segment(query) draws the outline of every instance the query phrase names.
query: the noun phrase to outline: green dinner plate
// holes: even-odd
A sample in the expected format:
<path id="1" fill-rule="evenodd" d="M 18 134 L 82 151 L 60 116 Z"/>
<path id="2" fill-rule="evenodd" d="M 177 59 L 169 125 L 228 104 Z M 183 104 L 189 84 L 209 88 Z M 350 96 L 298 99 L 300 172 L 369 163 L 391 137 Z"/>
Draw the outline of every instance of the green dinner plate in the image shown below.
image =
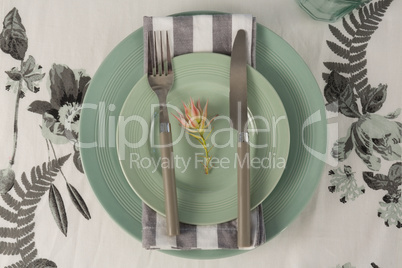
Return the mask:
<path id="1" fill-rule="evenodd" d="M 194 53 L 173 58 L 175 81 L 168 95 L 167 101 L 174 144 L 174 153 L 179 215 L 180 222 L 200 225 L 220 223 L 235 219 L 237 215 L 237 151 L 237 133 L 230 127 L 229 108 L 229 89 L 230 57 L 221 54 L 205 53 Z M 165 215 L 162 173 L 160 168 L 161 158 L 159 152 L 158 109 L 158 98 L 150 87 L 146 75 L 133 87 L 121 110 L 116 138 L 121 167 L 129 183 L 137 195 L 154 210 Z M 251 207 L 254 208 L 264 200 L 275 187 L 284 170 L 289 149 L 289 127 L 284 107 L 277 93 L 268 81 L 253 68 L 248 67 L 248 91 L 250 150 L 250 175 Z M 203 150 L 193 137 L 187 134 L 172 114 L 184 113 L 182 102 L 189 102 L 191 98 L 201 101 L 202 108 L 208 99 L 209 119 L 218 114 L 212 124 L 213 130 L 204 135 L 210 134 L 208 141 L 213 165 L 208 175 L 204 173 L 203 162 Z"/>
<path id="2" fill-rule="evenodd" d="M 276 187 L 262 203 L 267 240 L 272 238 L 288 226 L 300 213 L 311 198 L 322 174 L 324 163 L 310 152 L 326 153 L 326 126 L 324 102 L 318 86 L 309 68 L 293 48 L 280 37 L 258 23 L 256 46 L 257 69 L 273 86 L 281 99 L 287 113 L 290 130 L 290 150 L 285 170 Z M 89 181 L 100 202 L 112 218 L 123 228 L 137 239 L 141 240 L 142 232 L 141 219 L 142 201 L 133 191 L 125 178 L 118 159 L 115 139 L 106 139 L 105 135 L 106 131 L 115 132 L 122 106 L 134 86 L 143 76 L 143 33 L 141 28 L 129 35 L 109 54 L 95 74 L 87 91 L 81 116 L 80 140 L 85 146 L 81 148 L 83 165 Z M 186 258 L 207 259 L 228 257 L 246 252 L 239 250 L 195 250 L 191 251 L 164 251 L 165 253 Z M 206 12 L 193 12 L 188 14 L 201 14 Z"/>

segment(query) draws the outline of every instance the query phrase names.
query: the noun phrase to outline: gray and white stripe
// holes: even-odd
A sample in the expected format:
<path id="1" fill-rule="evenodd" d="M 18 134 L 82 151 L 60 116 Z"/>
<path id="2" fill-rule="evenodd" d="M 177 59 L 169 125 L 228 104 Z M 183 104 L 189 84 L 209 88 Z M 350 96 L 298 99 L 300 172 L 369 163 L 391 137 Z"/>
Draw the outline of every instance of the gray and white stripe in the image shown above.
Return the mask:
<path id="1" fill-rule="evenodd" d="M 165 232 L 166 228 L 166 224 L 165 217 L 157 213 L 143 202 L 142 223 L 143 228 L 142 233 L 142 243 L 144 248 L 149 249 L 181 249 L 185 250 L 192 249 L 237 249 L 237 220 L 235 220 L 215 225 L 193 225 L 180 223 L 180 235 L 173 237 L 167 236 Z M 259 246 L 265 242 L 265 230 L 262 209 L 261 205 L 251 212 L 251 222 L 252 245 L 250 249 Z"/>
<path id="2" fill-rule="evenodd" d="M 256 19 L 250 15 L 236 14 L 221 14 L 217 15 L 205 15 L 170 17 L 144 17 L 144 70 L 147 70 L 147 65 L 148 31 L 170 31 L 170 36 L 169 41 L 175 56 L 196 52 L 212 52 L 230 55 L 235 36 L 238 30 L 243 29 L 247 32 L 248 52 L 249 50 L 248 63 L 255 68 Z M 215 225 L 192 225 L 180 223 L 180 235 L 175 237 L 170 237 L 165 234 L 166 226 L 166 222 L 164 217 L 154 211 L 145 204 L 143 204 L 143 209 L 142 222 L 143 228 L 142 239 L 143 247 L 147 249 L 237 249 L 237 220 L 235 220 Z M 252 248 L 259 246 L 265 242 L 265 228 L 262 211 L 262 206 L 258 206 L 251 214 L 252 224 Z"/>
<path id="3" fill-rule="evenodd" d="M 168 17 L 144 17 L 144 41 L 147 42 L 147 33 L 150 31 L 168 31 L 173 33 L 173 39 L 169 40 L 173 49 L 173 55 L 177 56 L 184 54 L 196 52 L 212 52 L 230 55 L 235 36 L 238 30 L 242 29 L 246 31 L 247 35 L 247 47 L 249 52 L 248 59 L 248 63 L 255 68 L 256 19 L 250 15 L 238 14 L 223 14 L 221 15 L 204 15 L 190 16 Z M 147 47 L 144 47 L 144 53 L 145 59 L 147 54 Z"/>

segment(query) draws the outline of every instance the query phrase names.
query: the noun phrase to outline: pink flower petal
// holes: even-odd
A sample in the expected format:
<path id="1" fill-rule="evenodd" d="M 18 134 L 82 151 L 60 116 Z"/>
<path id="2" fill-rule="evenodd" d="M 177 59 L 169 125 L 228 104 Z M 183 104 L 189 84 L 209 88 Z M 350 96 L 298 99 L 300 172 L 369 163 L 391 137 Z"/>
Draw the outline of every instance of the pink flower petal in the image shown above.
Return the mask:
<path id="1" fill-rule="evenodd" d="M 215 115 L 208 123 L 205 127 L 205 128 L 209 127 L 209 126 L 218 115 Z"/>
<path id="2" fill-rule="evenodd" d="M 194 128 L 198 128 L 197 129 L 199 128 L 199 124 L 197 122 L 194 118 L 190 118 L 189 121 L 190 125 Z"/>
<path id="3" fill-rule="evenodd" d="M 201 123 L 201 128 L 204 128 L 205 127 L 205 123 L 207 119 L 207 113 L 208 99 L 204 107 L 203 112 Z"/>
<path id="4" fill-rule="evenodd" d="M 191 116 L 190 112 L 188 108 L 185 104 L 186 103 L 182 102 L 183 104 L 183 105 L 185 112 L 186 117 L 189 118 L 189 116 Z"/>
<path id="5" fill-rule="evenodd" d="M 191 99 L 193 98 L 190 98 L 191 102 L 191 113 L 193 117 L 198 117 L 200 116 L 200 112 L 196 107 L 193 100 Z"/>
<path id="6" fill-rule="evenodd" d="M 187 123 L 185 119 L 182 114 L 179 114 L 180 118 L 173 114 L 172 114 L 179 122 L 183 127 L 186 127 Z"/>
<path id="7" fill-rule="evenodd" d="M 202 114 L 201 102 L 200 104 L 200 99 L 198 99 L 197 103 L 197 107 Z"/>

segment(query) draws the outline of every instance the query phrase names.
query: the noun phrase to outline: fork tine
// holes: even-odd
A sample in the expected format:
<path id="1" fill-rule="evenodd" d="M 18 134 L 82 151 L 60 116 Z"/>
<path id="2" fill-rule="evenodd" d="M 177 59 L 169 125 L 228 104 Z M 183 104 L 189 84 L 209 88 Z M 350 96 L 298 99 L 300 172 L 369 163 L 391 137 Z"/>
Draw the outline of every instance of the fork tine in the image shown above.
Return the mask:
<path id="1" fill-rule="evenodd" d="M 163 58 L 163 44 L 162 31 L 160 31 L 160 41 L 159 39 L 160 43 L 160 75 L 165 75 L 164 56 Z"/>
<path id="2" fill-rule="evenodd" d="M 153 44 L 152 31 L 149 31 L 148 34 L 148 62 L 147 66 L 148 70 L 148 75 L 153 75 Z"/>
<path id="3" fill-rule="evenodd" d="M 151 65 L 152 69 L 151 71 L 151 75 L 155 76 L 158 69 L 157 67 L 158 61 L 157 51 L 156 46 L 156 41 L 157 43 L 155 32 L 151 31 L 150 33 L 152 41 L 151 42 L 151 60 L 152 64 Z"/>
<path id="4" fill-rule="evenodd" d="M 157 40 L 158 42 L 156 32 L 154 32 L 153 35 L 154 41 L 153 45 L 154 53 L 154 65 L 155 71 L 154 75 L 159 75 L 160 73 L 159 63 L 160 61 L 158 56 L 157 45 Z"/>
<path id="5" fill-rule="evenodd" d="M 172 73 L 172 62 L 170 48 L 169 40 L 168 31 L 166 31 L 166 40 L 167 56 L 167 74 Z"/>
<path id="6" fill-rule="evenodd" d="M 158 76 L 171 74 L 173 72 L 172 67 L 172 61 L 168 31 L 159 31 L 159 35 L 157 31 L 149 31 L 148 34 L 148 75 L 160 75 Z M 163 33 L 166 33 L 166 38 L 167 39 L 163 40 Z M 163 41 L 167 41 L 165 45 Z M 166 58 L 163 56 L 166 55 Z"/>

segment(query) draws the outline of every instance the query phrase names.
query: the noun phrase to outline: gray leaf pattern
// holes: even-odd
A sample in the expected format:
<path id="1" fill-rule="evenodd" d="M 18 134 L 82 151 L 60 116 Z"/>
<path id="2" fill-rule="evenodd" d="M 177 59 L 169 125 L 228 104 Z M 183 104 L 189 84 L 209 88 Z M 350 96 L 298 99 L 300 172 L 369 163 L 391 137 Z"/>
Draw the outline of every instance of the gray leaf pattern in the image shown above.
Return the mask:
<path id="1" fill-rule="evenodd" d="M 25 173 L 23 173 L 20 180 L 24 182 L 22 186 L 16 181 L 17 186 L 21 192 L 21 199 L 17 199 L 8 194 L 2 196 L 10 208 L 0 207 L 0 217 L 17 226 L 13 227 L 8 227 L 0 230 L 4 232 L 2 236 L 16 240 L 11 242 L 0 241 L 0 254 L 9 255 L 20 255 L 22 260 L 16 263 L 16 267 L 21 264 L 25 267 L 34 261 L 38 253 L 34 240 L 35 235 L 34 230 L 35 225 L 34 218 L 37 205 L 40 201 L 42 196 L 48 191 L 52 184 L 62 165 L 69 159 L 70 155 L 67 155 L 56 160 L 53 160 L 40 166 L 31 168 L 31 175 L 29 180 Z"/>
<path id="2" fill-rule="evenodd" d="M 396 119 L 399 114 L 398 110 L 385 116 L 374 114 L 380 110 L 386 101 L 388 86 L 380 83 L 378 87 L 372 87 L 368 82 L 366 65 L 367 61 L 365 50 L 371 37 L 378 28 L 381 20 L 393 0 L 381 0 L 374 3 L 373 2 L 359 9 L 358 16 L 352 13 L 349 17 L 349 21 L 344 17 L 343 26 L 346 33 L 331 25 L 329 27 L 331 32 L 341 44 L 327 41 L 330 50 L 348 62 L 323 62 L 331 73 L 323 73 L 323 77 L 327 84 L 324 89 L 324 96 L 327 101 L 327 109 L 331 111 L 337 111 L 347 117 L 358 119 L 350 127 L 346 136 L 337 140 L 332 149 L 332 156 L 342 162 L 348 158 L 353 149 L 370 170 L 377 171 L 381 168 L 381 158 L 387 161 L 401 160 L 402 151 L 400 145 L 402 138 L 402 124 L 389 119 Z M 359 98 L 361 103 L 361 112 L 356 102 Z"/>
<path id="3" fill-rule="evenodd" d="M 29 265 L 28 264 L 27 268 L 50 268 L 57 267 L 55 263 L 49 260 L 45 259 L 38 259 L 34 261 Z"/>
<path id="4" fill-rule="evenodd" d="M 64 162 L 68 160 L 69 155 L 40 167 L 33 168 L 31 174 L 31 181 L 21 178 L 22 186 L 10 175 L 11 171 L 4 176 L 0 173 L 0 189 L 2 198 L 10 208 L 6 209 L 0 206 L 0 217 L 11 223 L 18 223 L 18 228 L 0 227 L 0 238 L 18 239 L 20 244 L 0 241 L 0 254 L 7 255 L 13 255 L 20 254 L 19 244 L 25 245 L 24 259 L 7 267 L 57 267 L 54 262 L 44 259 L 35 259 L 37 252 L 33 241 L 35 224 L 32 217 L 35 212 L 36 204 L 42 199 L 31 191 L 37 191 L 42 195 L 49 189 L 49 204 L 56 221 L 63 234 L 67 235 L 67 218 L 65 214 L 64 203 L 59 191 L 52 183 Z M 343 19 L 343 26 L 349 37 L 336 27 L 329 25 L 331 32 L 343 46 L 327 41 L 328 47 L 337 55 L 350 61 L 348 63 L 327 62 L 323 64 L 329 69 L 337 74 L 343 73 L 348 75 L 349 87 L 356 91 L 362 103 L 362 114 L 378 112 L 386 100 L 386 89 L 374 88 L 368 85 L 365 55 L 368 43 L 392 0 L 383 0 L 369 5 L 360 9 L 358 19 L 352 14 L 349 22 Z M 3 30 L 0 36 L 0 48 L 17 60 L 23 60 L 28 47 L 28 39 L 18 11 L 15 7 L 6 16 L 3 23 Z M 381 182 L 373 182 L 377 177 L 379 181 L 386 180 L 391 182 L 390 175 L 399 188 L 400 173 L 390 169 L 388 176 L 380 174 L 366 173 L 367 181 L 365 180 L 369 187 L 376 190 L 380 189 L 387 190 L 387 186 L 382 186 Z M 340 103 L 346 105 L 342 108 L 337 107 L 346 116 L 357 118 L 355 112 L 359 113 L 354 95 L 348 90 L 343 95 L 339 94 Z M 85 218 L 90 219 L 90 214 L 84 200 L 78 192 L 71 184 L 67 183 L 67 188 L 73 203 Z M 34 101 L 28 110 L 35 113 L 42 114 L 49 111 L 53 108 L 49 102 L 41 101 Z M 356 142 L 352 144 L 353 138 L 350 133 L 344 140 L 338 140 L 338 149 L 343 145 L 347 150 L 340 159 L 345 160 Z M 36 74 L 31 76 L 31 80 L 25 80 L 29 89 L 34 91 L 33 85 L 28 83 L 42 79 L 45 74 Z M 6 73 L 11 79 L 16 81 L 21 79 L 19 72 L 11 70 Z M 388 119 L 396 119 L 400 113 L 400 109 L 382 118 Z M 7 192 L 13 187 L 20 201 L 13 197 Z M 90 78 L 84 76 L 87 81 L 82 89 L 81 99 L 84 95 Z M 339 267 L 353 267 L 350 262 Z M 323 78 L 327 81 L 330 74 L 324 73 Z M 333 155 L 339 155 L 343 152 L 341 148 Z M 79 160 L 74 160 L 74 164 L 79 168 Z M 64 88 L 54 94 L 65 92 Z M 31 196 L 30 200 L 25 200 L 26 196 Z M 371 267 L 379 267 L 372 262 Z M 65 84 L 61 78 L 60 84 Z M 44 184 L 37 184 L 40 180 Z M 370 89 L 372 93 L 366 94 Z M 65 79 L 68 83 L 71 79 Z M 7 180 L 3 178 L 13 178 Z"/>
<path id="5" fill-rule="evenodd" d="M 5 168 L 7 169 L 0 170 L 0 194 L 2 194 L 6 193 L 14 186 L 15 178 L 15 172 L 10 168 Z"/>
<path id="6" fill-rule="evenodd" d="M 3 23 L 3 30 L 0 35 L 0 47 L 2 51 L 9 54 L 17 60 L 23 60 L 28 47 L 28 39 L 26 33 L 25 28 L 22 23 L 21 18 L 16 8 L 13 8 L 6 16 Z"/>
<path id="7" fill-rule="evenodd" d="M 73 203 L 78 210 L 84 217 L 85 218 L 89 220 L 91 217 L 90 213 L 87 206 L 85 202 L 79 193 L 74 186 L 69 183 L 67 183 L 67 187 L 71 200 L 72 198 Z"/>
<path id="8" fill-rule="evenodd" d="M 366 66 L 367 62 L 365 58 L 365 50 L 372 36 L 377 28 L 379 23 L 393 0 L 382 0 L 362 7 L 359 11 L 359 21 L 353 13 L 349 16 L 350 23 L 343 17 L 343 26 L 347 33 L 347 35 L 333 25 L 329 26 L 331 32 L 342 45 L 339 45 L 333 42 L 327 41 L 329 48 L 336 54 L 347 60 L 347 63 L 331 62 L 324 62 L 324 65 L 332 72 L 343 73 L 347 74 L 350 82 L 350 87 L 357 92 L 358 95 L 364 94 L 363 90 L 367 88 L 368 84 L 368 81 L 363 79 L 367 76 L 362 74 L 367 74 Z M 327 81 L 329 73 L 323 73 L 324 80 Z"/>
<path id="9" fill-rule="evenodd" d="M 382 19 L 393 0 L 381 0 L 376 2 L 372 2 L 360 8 L 356 14 L 353 13 L 342 19 L 343 30 L 330 24 L 329 29 L 338 42 L 327 41 L 328 48 L 342 60 L 341 62 L 324 62 L 324 66 L 329 69 L 329 73 L 323 73 L 323 78 L 327 83 L 324 89 L 324 96 L 327 101 L 326 110 L 340 113 L 355 120 L 348 129 L 346 136 L 338 139 L 334 144 L 331 151 L 331 156 L 342 162 L 346 162 L 353 150 L 369 170 L 362 173 L 363 180 L 370 189 L 387 191 L 380 203 L 377 216 L 383 219 L 386 226 L 394 225 L 398 228 L 402 228 L 402 208 L 400 168 L 402 157 L 402 123 L 394 120 L 400 115 L 401 107 L 384 116 L 377 114 L 386 103 L 388 88 L 387 84 L 381 83 L 376 87 L 370 86 L 366 66 L 367 64 L 367 48 L 372 36 L 379 27 Z M 332 193 L 341 192 L 340 201 L 345 203 L 356 198 L 365 192 L 364 186 L 358 186 L 355 174 L 351 172 L 352 168 L 350 165 L 345 165 L 345 170 L 339 167 L 330 171 L 329 175 L 331 176 L 329 189 Z M 381 160 L 390 161 L 399 161 L 392 165 L 387 175 L 373 172 L 381 170 Z M 360 100 L 360 108 L 356 103 Z"/>
<path id="10" fill-rule="evenodd" d="M 57 188 L 57 187 L 52 184 L 50 187 L 49 194 L 49 203 L 50 209 L 58 227 L 65 236 L 67 236 L 68 222 L 63 200 L 61 195 Z"/>
<path id="11" fill-rule="evenodd" d="M 0 48 L 15 59 L 20 61 L 20 66 L 5 71 L 8 78 L 8 82 L 5 87 L 7 91 L 16 93 L 14 124 L 14 150 L 8 168 L 0 170 L 0 195 L 7 207 L 0 206 L 0 218 L 16 226 L 14 227 L 0 227 L 0 254 L 7 255 L 19 255 L 22 259 L 6 267 L 57 267 L 55 263 L 47 259 L 37 258 L 38 252 L 35 245 L 35 214 L 37 206 L 45 194 L 49 193 L 49 207 L 57 225 L 65 236 L 67 233 L 67 217 L 62 196 L 59 191 L 53 183 L 57 176 L 61 174 L 66 183 L 71 201 L 80 213 L 87 219 L 91 218 L 89 210 L 83 198 L 78 191 L 67 179 L 61 169 L 62 165 L 70 158 L 71 154 L 58 158 L 52 142 L 56 144 L 71 140 L 77 142 L 79 131 L 79 114 L 83 100 L 91 78 L 82 70 L 72 70 L 67 66 L 55 63 L 49 73 L 51 97 L 50 101 L 36 100 L 29 105 L 28 111 L 41 115 L 43 123 L 41 127 L 43 135 L 48 145 L 49 155 L 52 151 L 55 159 L 42 164 L 32 168 L 30 174 L 22 173 L 20 179 L 16 180 L 13 167 L 17 150 L 19 100 L 29 91 L 38 92 L 45 74 L 33 56 L 25 57 L 28 47 L 28 40 L 25 29 L 17 9 L 13 8 L 4 18 L 3 29 L 0 35 Z M 79 172 L 83 172 L 80 155 L 74 147 L 74 153 L 73 162 Z M 67 128 L 64 120 L 68 120 L 71 127 Z M 15 240 L 15 242 L 3 241 L 3 239 Z M 12 188 L 14 194 L 9 193 Z"/>

